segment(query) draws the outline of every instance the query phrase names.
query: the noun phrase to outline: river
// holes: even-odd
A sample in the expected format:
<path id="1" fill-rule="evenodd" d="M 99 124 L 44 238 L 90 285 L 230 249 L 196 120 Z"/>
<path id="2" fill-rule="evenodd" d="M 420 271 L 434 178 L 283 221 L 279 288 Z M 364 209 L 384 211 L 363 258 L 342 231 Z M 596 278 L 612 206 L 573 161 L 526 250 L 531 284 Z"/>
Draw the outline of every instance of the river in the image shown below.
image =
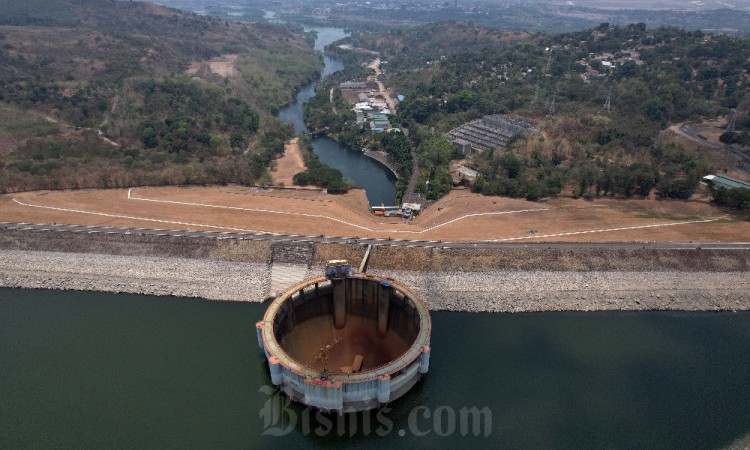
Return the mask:
<path id="1" fill-rule="evenodd" d="M 431 372 L 411 391 L 377 416 L 343 416 L 340 426 L 335 415 L 318 418 L 272 395 L 267 364 L 257 344 L 254 323 L 261 318 L 266 305 L 106 293 L 0 289 L 0 448 L 290 448 L 297 449 L 350 444 L 363 448 L 451 449 L 456 448 L 717 448 L 750 434 L 750 313 L 665 313 L 643 312 L 506 314 L 433 312 Z M 460 422 L 452 432 L 450 416 L 460 417 L 462 408 L 490 411 L 476 437 L 470 426 L 462 437 Z M 274 405 L 286 410 L 284 422 L 274 423 L 268 413 Z"/>
<path id="2" fill-rule="evenodd" d="M 319 157 L 322 162 L 341 171 L 344 177 L 352 181 L 358 186 L 365 189 L 368 200 L 371 205 L 392 205 L 395 201 L 395 177 L 389 170 L 379 163 L 363 155 L 360 151 L 349 148 L 325 136 L 320 136 L 311 140 L 314 153 Z M 278 118 L 285 123 L 291 124 L 297 133 L 309 131 L 304 122 L 303 108 L 306 102 L 315 95 L 315 81 L 300 88 L 293 102 L 281 108 L 277 114 Z M 305 27 L 305 31 L 317 31 L 317 38 L 315 44 L 315 50 L 322 51 L 329 44 L 343 38 L 348 35 L 343 29 L 326 27 Z M 324 55 L 324 67 L 320 74 L 323 77 L 343 69 L 343 64 L 339 61 Z"/>
<path id="3" fill-rule="evenodd" d="M 718 448 L 742 438 L 744 447 L 750 442 L 750 313 L 689 313 L 643 312 L 502 314 L 433 312 L 431 372 L 413 389 L 378 415 L 318 416 L 273 394 L 266 361 L 257 344 L 254 324 L 261 318 L 266 304 L 213 302 L 191 299 L 88 292 L 0 289 L 0 448 L 233 448 L 292 449 L 355 446 L 362 448 L 448 449 L 459 448 L 657 448 L 661 449 Z M 274 410 L 282 412 L 283 421 L 275 421 Z M 327 70 L 335 70 L 335 61 L 326 62 Z M 303 100 L 308 87 L 300 91 L 297 101 Z M 317 151 L 324 146 L 316 139 Z"/>

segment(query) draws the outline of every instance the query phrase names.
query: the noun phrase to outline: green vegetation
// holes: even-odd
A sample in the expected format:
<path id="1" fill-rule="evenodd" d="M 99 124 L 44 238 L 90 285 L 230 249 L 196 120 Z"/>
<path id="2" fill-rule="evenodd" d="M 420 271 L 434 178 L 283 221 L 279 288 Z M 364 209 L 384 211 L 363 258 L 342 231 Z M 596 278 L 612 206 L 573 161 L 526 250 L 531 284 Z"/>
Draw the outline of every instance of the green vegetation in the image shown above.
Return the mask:
<path id="1" fill-rule="evenodd" d="M 750 211 L 750 189 L 740 188 L 730 189 L 720 188 L 718 189 L 712 189 L 712 194 L 715 204 L 722 206 L 727 206 L 740 211 Z"/>
<path id="2" fill-rule="evenodd" d="M 328 76 L 316 85 L 316 94 L 305 104 L 304 111 L 305 122 L 310 130 L 323 130 L 331 137 L 354 149 L 360 149 L 372 142 L 374 138 L 369 129 L 356 126 L 356 115 L 351 109 L 352 105 L 346 102 L 338 86 L 342 82 L 350 80 L 363 80 L 373 73 L 371 69 L 362 66 L 362 63 L 370 61 L 371 56 L 366 57 L 348 52 L 334 52 L 333 56 L 342 60 L 346 64 L 344 69 Z M 332 88 L 334 92 L 333 99 L 333 106 L 330 101 L 330 93 Z"/>
<path id="3" fill-rule="evenodd" d="M 737 144 L 741 146 L 750 146 L 750 134 L 746 131 L 740 133 L 734 132 L 728 132 L 722 133 L 719 140 L 723 143 L 731 145 L 732 144 Z"/>
<path id="4" fill-rule="evenodd" d="M 142 184 L 253 183 L 267 175 L 266 168 L 283 149 L 283 141 L 292 136 L 292 130 L 271 116 L 279 106 L 292 100 L 296 87 L 315 78 L 323 63 L 312 48 L 309 37 L 294 27 L 236 23 L 184 13 L 153 4 L 104 0 L 33 0 L 0 4 L 0 116 L 5 119 L 0 127 L 0 188 L 3 192 L 44 188 L 106 187 Z"/>
<path id="5" fill-rule="evenodd" d="M 692 215 L 690 216 L 675 216 L 669 215 L 665 216 L 658 214 L 654 212 L 651 212 L 646 214 L 638 214 L 634 217 L 644 219 L 658 219 L 662 218 L 674 221 L 689 221 L 700 220 L 700 217 Z"/>
<path id="6" fill-rule="evenodd" d="M 450 142 L 441 134 L 419 130 L 415 139 L 420 160 L 420 177 L 417 184 L 417 191 L 425 193 L 428 199 L 435 200 L 445 195 L 450 191 L 452 182 L 448 172 L 450 162 L 454 155 L 454 148 Z"/>
<path id="7" fill-rule="evenodd" d="M 34 137 L 43 137 L 61 133 L 60 132 L 59 126 L 36 114 L 30 113 L 5 103 L 0 103 L 0 139 L 11 141 L 16 140 L 22 140 Z"/>
<path id="8" fill-rule="evenodd" d="M 292 95 L 298 87 L 314 80 L 319 74 L 323 64 L 317 55 L 308 53 L 308 49 L 303 49 L 285 48 L 281 41 L 268 47 L 261 47 L 247 48 L 235 63 L 249 92 L 248 96 L 254 104 L 274 113 L 283 105 L 293 100 Z M 284 43 L 289 43 L 286 36 Z"/>
<path id="9" fill-rule="evenodd" d="M 293 176 L 293 184 L 302 186 L 311 185 L 326 188 L 329 194 L 342 194 L 348 192 L 350 187 L 339 170 L 330 167 L 320 161 L 317 155 L 313 153 L 311 145 L 305 137 L 300 137 L 300 147 L 303 152 L 303 157 L 307 171 L 298 173 Z"/>
<path id="10" fill-rule="evenodd" d="M 603 24 L 594 29 L 557 35 L 506 33 L 463 23 L 445 23 L 383 33 L 358 33 L 349 40 L 352 45 L 381 52 L 381 58 L 388 61 L 387 84 L 406 97 L 392 123 L 408 129 L 426 170 L 420 181 L 420 189 L 432 198 L 445 192 L 448 149 L 428 138 L 430 151 L 420 144 L 433 131 L 441 134 L 468 121 L 490 114 L 510 114 L 534 123 L 538 132 L 530 137 L 514 140 L 508 148 L 482 152 L 470 164 L 481 173 L 473 188 L 485 194 L 524 197 L 533 200 L 562 193 L 578 197 L 612 196 L 617 197 L 646 196 L 655 189 L 659 197 L 686 199 L 693 194 L 702 176 L 713 169 L 707 156 L 674 144 L 659 134 L 671 123 L 726 114 L 733 108 L 743 111 L 750 109 L 746 94 L 750 81 L 750 44 L 747 40 L 668 28 L 647 29 L 644 23 L 620 27 Z"/>
<path id="11" fill-rule="evenodd" d="M 411 149 L 412 144 L 409 138 L 401 132 L 387 132 L 378 134 L 379 142 L 378 148 L 384 150 L 393 157 L 397 164 L 397 171 L 399 178 L 396 184 L 396 199 L 402 199 L 406 190 L 413 168 Z"/>

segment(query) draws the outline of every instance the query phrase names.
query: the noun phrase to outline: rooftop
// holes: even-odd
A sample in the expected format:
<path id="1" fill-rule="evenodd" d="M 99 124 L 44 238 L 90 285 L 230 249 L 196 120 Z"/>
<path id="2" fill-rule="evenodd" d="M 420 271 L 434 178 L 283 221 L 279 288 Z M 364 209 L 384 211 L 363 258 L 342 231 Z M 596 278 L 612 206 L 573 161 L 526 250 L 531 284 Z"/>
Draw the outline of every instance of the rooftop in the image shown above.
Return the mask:
<path id="1" fill-rule="evenodd" d="M 709 175 L 704 177 L 703 180 L 711 183 L 718 188 L 722 187 L 727 189 L 731 189 L 740 188 L 750 189 L 750 183 L 725 175 L 721 174 L 714 175 Z"/>

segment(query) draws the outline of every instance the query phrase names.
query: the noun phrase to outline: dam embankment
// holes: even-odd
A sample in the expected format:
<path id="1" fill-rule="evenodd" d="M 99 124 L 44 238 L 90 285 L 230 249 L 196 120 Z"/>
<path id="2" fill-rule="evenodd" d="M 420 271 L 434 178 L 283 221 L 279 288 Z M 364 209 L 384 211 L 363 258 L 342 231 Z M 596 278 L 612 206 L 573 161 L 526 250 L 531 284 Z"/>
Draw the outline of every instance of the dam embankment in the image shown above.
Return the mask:
<path id="1" fill-rule="evenodd" d="M 415 289 L 432 310 L 517 312 L 530 311 L 661 310 L 705 311 L 750 309 L 750 251 L 735 249 L 703 249 L 683 250 L 631 247 L 621 248 L 582 247 L 546 248 L 452 249 L 375 246 L 370 254 L 368 272 L 398 279 Z M 82 290 L 193 297 L 215 300 L 262 301 L 267 297 L 271 283 L 272 241 L 139 235 L 16 230 L 0 229 L 0 287 Z M 364 255 L 365 247 L 357 245 L 315 244 L 307 275 L 318 275 L 325 260 L 345 258 L 358 263 Z"/>

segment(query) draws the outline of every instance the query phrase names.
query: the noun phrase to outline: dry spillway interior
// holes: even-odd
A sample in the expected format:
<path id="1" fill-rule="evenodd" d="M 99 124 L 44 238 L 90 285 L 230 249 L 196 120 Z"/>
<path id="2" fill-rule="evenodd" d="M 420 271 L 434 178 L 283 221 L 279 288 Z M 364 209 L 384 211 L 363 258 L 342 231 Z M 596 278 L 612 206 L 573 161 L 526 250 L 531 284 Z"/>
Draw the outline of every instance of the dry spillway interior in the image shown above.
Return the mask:
<path id="1" fill-rule="evenodd" d="M 413 305 L 405 298 L 396 294 L 387 284 L 374 280 L 348 278 L 335 281 L 329 286 L 287 301 L 279 312 L 274 329 L 275 336 L 281 347 L 290 358 L 316 371 L 326 370 L 331 373 L 347 373 L 368 370 L 382 366 L 406 353 L 414 343 L 419 333 L 419 316 Z"/>

